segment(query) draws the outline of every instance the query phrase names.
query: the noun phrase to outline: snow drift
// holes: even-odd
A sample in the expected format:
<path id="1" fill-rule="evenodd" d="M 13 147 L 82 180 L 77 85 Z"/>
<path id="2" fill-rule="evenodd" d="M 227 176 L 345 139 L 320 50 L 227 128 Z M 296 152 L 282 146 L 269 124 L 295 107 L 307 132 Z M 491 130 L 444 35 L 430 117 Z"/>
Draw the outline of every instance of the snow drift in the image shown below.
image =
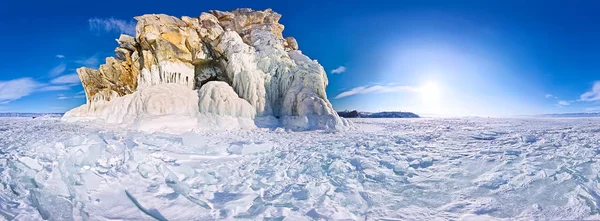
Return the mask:
<path id="1" fill-rule="evenodd" d="M 117 41 L 116 58 L 111 57 L 97 70 L 82 68 L 77 70 L 86 92 L 87 103 L 66 113 L 62 120 L 71 122 L 92 121 L 150 131 L 159 129 L 192 130 L 204 128 L 240 128 L 255 127 L 253 120 L 276 122 L 284 127 L 298 130 L 315 129 L 329 129 L 342 130 L 348 128 L 348 122 L 339 117 L 328 100 L 325 91 L 328 81 L 323 67 L 317 62 L 302 54 L 295 39 L 282 37 L 283 25 L 278 23 L 281 15 L 270 10 L 256 11 L 249 9 L 237 9 L 230 12 L 212 11 L 195 18 L 185 16 L 180 19 L 172 16 L 151 14 L 137 17 L 136 38 L 122 34 Z"/>

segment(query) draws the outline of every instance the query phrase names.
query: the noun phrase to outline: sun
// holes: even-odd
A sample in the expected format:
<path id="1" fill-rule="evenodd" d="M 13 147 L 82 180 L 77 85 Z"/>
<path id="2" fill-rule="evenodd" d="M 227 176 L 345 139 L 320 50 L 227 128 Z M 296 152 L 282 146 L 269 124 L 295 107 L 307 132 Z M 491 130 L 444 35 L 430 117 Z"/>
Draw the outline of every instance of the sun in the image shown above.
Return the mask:
<path id="1" fill-rule="evenodd" d="M 439 85 L 435 82 L 428 82 L 424 84 L 419 88 L 419 92 L 421 96 L 423 103 L 428 104 L 438 104 L 440 100 L 441 95 L 441 91 Z"/>

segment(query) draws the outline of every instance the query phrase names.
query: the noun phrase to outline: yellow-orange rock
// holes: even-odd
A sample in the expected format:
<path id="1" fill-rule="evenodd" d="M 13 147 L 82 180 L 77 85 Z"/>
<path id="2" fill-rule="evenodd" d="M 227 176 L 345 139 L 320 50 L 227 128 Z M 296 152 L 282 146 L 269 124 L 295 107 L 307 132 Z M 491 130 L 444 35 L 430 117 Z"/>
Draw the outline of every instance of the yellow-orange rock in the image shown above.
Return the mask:
<path id="1" fill-rule="evenodd" d="M 138 22 L 136 28 L 136 36 L 120 35 L 116 41 L 119 45 L 115 50 L 116 59 L 111 57 L 97 70 L 83 68 L 78 71 L 89 101 L 97 94 L 101 92 L 104 99 L 109 99 L 112 95 L 121 96 L 134 92 L 138 88 L 163 83 L 168 79 L 166 83 L 179 83 L 175 78 L 185 81 L 185 85 L 195 85 L 197 89 L 203 84 L 212 80 L 225 81 L 231 83 L 224 72 L 225 57 L 215 49 L 226 29 L 234 31 L 240 35 L 246 44 L 251 44 L 250 34 L 256 30 L 272 32 L 283 44 L 286 51 L 297 50 L 297 44 L 294 38 L 283 39 L 282 34 L 284 26 L 278 23 L 281 15 L 269 9 L 262 11 L 243 8 L 229 12 L 213 11 L 209 13 L 202 13 L 197 17 L 184 16 L 179 18 L 163 14 L 150 14 L 134 17 Z"/>
<path id="2" fill-rule="evenodd" d="M 224 12 L 216 10 L 209 11 L 216 16 L 219 22 L 224 29 L 228 29 L 237 32 L 247 44 L 247 36 L 249 36 L 251 31 L 256 30 L 266 30 L 272 32 L 278 39 L 283 39 L 282 34 L 284 27 L 283 25 L 278 23 L 281 17 L 281 15 L 269 9 L 262 11 L 255 11 L 249 8 L 241 8 L 228 12 Z"/>
<path id="3" fill-rule="evenodd" d="M 113 92 L 120 96 L 133 93 L 137 88 L 137 81 L 138 75 L 133 73 L 139 73 L 132 71 L 131 59 L 129 55 L 125 61 L 119 61 L 112 57 L 108 57 L 105 64 L 101 65 L 99 69 L 95 70 L 88 68 L 80 68 L 76 70 L 82 82 L 82 84 L 85 90 L 88 101 L 92 101 L 97 94 L 101 95 L 102 99 L 108 100 L 113 93 Z"/>

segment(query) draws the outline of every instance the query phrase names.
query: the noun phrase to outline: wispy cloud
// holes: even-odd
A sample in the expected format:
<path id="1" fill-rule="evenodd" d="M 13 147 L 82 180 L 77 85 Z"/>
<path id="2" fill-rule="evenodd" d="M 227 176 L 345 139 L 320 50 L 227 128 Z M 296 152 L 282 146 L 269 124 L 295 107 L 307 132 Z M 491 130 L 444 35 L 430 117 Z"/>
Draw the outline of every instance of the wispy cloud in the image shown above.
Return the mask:
<path id="1" fill-rule="evenodd" d="M 555 96 L 551 94 L 547 94 L 544 96 L 548 99 L 552 99 L 556 100 L 556 104 L 555 105 L 559 107 L 563 107 L 571 105 L 571 104 L 576 101 L 568 100 L 559 100 L 559 97 Z"/>
<path id="2" fill-rule="evenodd" d="M 29 77 L 20 78 L 7 81 L 0 81 L 0 104 L 6 104 L 12 101 L 17 100 L 30 95 L 36 92 L 63 91 L 71 90 L 72 87 L 80 83 L 80 80 L 77 74 L 70 74 L 59 76 L 61 74 L 66 70 L 66 65 L 63 63 L 49 71 L 50 76 L 55 77 L 49 82 L 39 82 Z M 71 98 L 85 97 L 85 95 L 79 93 Z M 64 95 L 60 95 L 58 99 L 64 99 Z"/>
<path id="3" fill-rule="evenodd" d="M 567 106 L 571 104 L 571 101 L 559 100 L 557 103 L 558 106 Z"/>
<path id="4" fill-rule="evenodd" d="M 334 98 L 338 99 L 355 95 L 360 94 L 386 93 L 399 92 L 415 92 L 419 91 L 419 88 L 411 86 L 386 85 L 375 85 L 371 86 L 366 86 L 356 87 L 350 90 L 341 93 Z"/>
<path id="5" fill-rule="evenodd" d="M 343 66 L 341 66 L 337 68 L 332 70 L 331 73 L 334 74 L 339 74 L 343 73 L 347 71 L 347 68 Z"/>
<path id="6" fill-rule="evenodd" d="M 80 80 L 78 74 L 74 73 L 75 74 L 70 74 L 61 76 L 53 79 L 51 81 L 52 84 L 76 84 L 80 83 Z"/>
<path id="7" fill-rule="evenodd" d="M 98 32 L 102 31 L 107 32 L 117 32 L 126 34 L 134 36 L 136 32 L 135 29 L 136 23 L 133 21 L 128 21 L 112 18 L 92 18 L 88 20 L 90 29 L 91 31 Z"/>
<path id="8" fill-rule="evenodd" d="M 66 57 L 63 55 L 59 54 L 55 56 L 60 59 L 64 59 Z"/>
<path id="9" fill-rule="evenodd" d="M 62 63 L 57 66 L 53 68 L 49 71 L 49 75 L 53 77 L 56 76 L 57 76 L 63 73 L 66 69 L 66 65 L 63 63 Z"/>
<path id="10" fill-rule="evenodd" d="M 39 83 L 34 80 L 30 78 L 22 78 L 8 81 L 0 81 L 0 104 L 5 104 L 14 100 L 17 100 L 21 98 L 29 95 L 34 92 L 39 85 Z"/>
<path id="11" fill-rule="evenodd" d="M 598 106 L 594 107 L 584 108 L 584 111 L 587 112 L 595 112 L 600 111 L 600 106 Z"/>
<path id="12" fill-rule="evenodd" d="M 56 98 L 60 100 L 70 99 L 74 99 L 85 98 L 85 95 L 78 95 L 70 96 L 60 95 Z"/>
<path id="13" fill-rule="evenodd" d="M 6 104 L 12 101 L 17 100 L 30 95 L 36 92 L 61 91 L 70 90 L 72 86 L 64 85 L 56 85 L 41 83 L 32 79 L 33 78 L 26 77 L 7 81 L 0 81 L 0 104 Z"/>
<path id="14" fill-rule="evenodd" d="M 85 98 L 85 95 L 83 95 L 78 92 L 78 93 L 74 94 L 76 95 L 71 96 L 63 94 L 57 94 L 57 99 L 61 100 L 70 99 L 81 98 Z"/>
<path id="15" fill-rule="evenodd" d="M 65 85 L 55 85 L 39 84 L 40 87 L 39 88 L 37 91 L 43 92 L 52 91 L 59 91 L 70 90 L 71 88 L 71 86 Z"/>
<path id="16" fill-rule="evenodd" d="M 592 101 L 596 101 L 600 100 L 600 81 L 596 81 L 593 86 L 591 90 L 591 91 L 586 92 L 580 96 L 580 100 L 583 101 L 588 101 L 588 102 Z"/>
<path id="17" fill-rule="evenodd" d="M 92 68 L 96 68 L 99 64 L 99 56 L 100 55 L 96 54 L 92 56 L 87 58 L 83 58 L 75 61 L 75 63 L 82 65 L 83 65 L 86 67 Z"/>

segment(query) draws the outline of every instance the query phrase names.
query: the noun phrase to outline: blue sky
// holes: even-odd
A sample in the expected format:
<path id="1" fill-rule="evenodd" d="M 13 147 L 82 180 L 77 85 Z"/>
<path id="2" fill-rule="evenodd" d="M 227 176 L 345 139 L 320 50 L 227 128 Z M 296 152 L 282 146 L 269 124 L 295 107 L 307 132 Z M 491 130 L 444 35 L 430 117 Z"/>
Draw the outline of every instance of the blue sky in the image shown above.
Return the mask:
<path id="1" fill-rule="evenodd" d="M 0 10 L 0 42 L 4 43 L 0 55 L 0 112 L 63 112 L 86 102 L 74 70 L 80 66 L 98 67 L 117 45 L 114 40 L 122 32 L 131 32 L 135 16 L 150 13 L 162 13 L 178 16 L 196 16 L 211 9 L 228 10 L 240 7 L 259 9 L 272 8 L 283 15 L 281 21 L 286 27 L 283 35 L 296 37 L 303 53 L 320 62 L 328 72 L 329 84 L 327 91 L 330 100 L 337 110 L 354 109 L 368 111 L 401 110 L 424 114 L 493 116 L 569 112 L 600 112 L 600 82 L 600 47 L 600 2 L 594 1 L 321 1 L 199 1 L 180 1 L 169 3 L 162 1 L 145 1 L 141 3 L 130 1 L 25 1 L 6 3 Z"/>

